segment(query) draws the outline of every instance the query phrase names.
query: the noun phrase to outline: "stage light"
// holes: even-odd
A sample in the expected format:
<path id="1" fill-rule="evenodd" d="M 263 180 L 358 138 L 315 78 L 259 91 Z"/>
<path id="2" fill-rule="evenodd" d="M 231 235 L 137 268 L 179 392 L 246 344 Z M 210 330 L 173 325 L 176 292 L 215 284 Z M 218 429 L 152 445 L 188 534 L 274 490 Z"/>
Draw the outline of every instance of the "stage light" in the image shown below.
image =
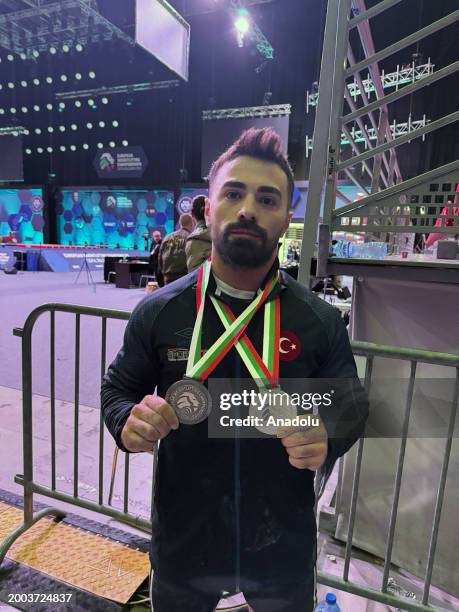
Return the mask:
<path id="1" fill-rule="evenodd" d="M 49 146 L 47 148 L 47 152 L 50 153 L 54 152 L 53 151 L 53 147 Z"/>
<path id="2" fill-rule="evenodd" d="M 63 109 L 61 110 L 65 109 L 66 106 L 64 102 L 60 102 L 59 105 L 59 109 Z"/>
<path id="3" fill-rule="evenodd" d="M 105 122 L 103 121 L 99 121 L 99 127 L 104 128 L 105 126 Z"/>
<path id="4" fill-rule="evenodd" d="M 83 149 L 87 150 L 89 149 L 89 145 L 86 143 L 85 142 L 82 146 Z"/>
<path id="5" fill-rule="evenodd" d="M 59 128 L 59 129 L 61 132 L 65 132 L 66 129 L 64 125 L 60 125 Z"/>
<path id="6" fill-rule="evenodd" d="M 242 34 L 245 34 L 249 31 L 250 27 L 249 13 L 246 9 L 242 8 L 238 10 L 238 16 L 235 21 L 234 24 L 237 31 Z"/>
<path id="7" fill-rule="evenodd" d="M 47 103 L 46 108 L 48 109 L 46 110 L 51 110 L 53 109 L 53 105 L 51 103 Z"/>
<path id="8" fill-rule="evenodd" d="M 96 73 L 94 71 L 90 71 L 88 74 L 89 78 L 94 79 L 96 78 Z"/>
<path id="9" fill-rule="evenodd" d="M 89 106 L 93 106 L 95 102 L 94 101 L 92 98 L 89 98 L 87 102 Z"/>
<path id="10" fill-rule="evenodd" d="M 110 141 L 109 144 L 110 147 L 113 148 L 117 145 L 116 144 L 114 141 Z"/>
<path id="11" fill-rule="evenodd" d="M 71 146 L 70 144 L 70 148 L 72 151 L 76 151 L 76 147 L 73 143 Z"/>
<path id="12" fill-rule="evenodd" d="M 64 74 L 63 73 L 60 77 L 61 81 L 66 82 L 68 79 L 68 77 Z"/>
<path id="13" fill-rule="evenodd" d="M 62 51 L 65 53 L 67 53 L 71 50 L 70 49 L 69 45 L 65 44 L 62 47 Z"/>
<path id="14" fill-rule="evenodd" d="M 16 108 L 15 107 L 11 107 L 10 109 L 10 113 L 13 114 L 17 113 L 16 112 Z"/>
<path id="15" fill-rule="evenodd" d="M 13 89 L 15 86 L 13 82 L 8 82 L 8 88 Z"/>
<path id="16" fill-rule="evenodd" d="M 23 87 L 27 87 L 27 81 L 23 80 L 21 82 L 21 86 Z"/>
<path id="17" fill-rule="evenodd" d="M 14 62 L 14 56 L 12 54 L 8 54 L 7 57 L 8 61 L 12 62 L 13 60 Z"/>
<path id="18" fill-rule="evenodd" d="M 80 100 L 76 100 L 75 102 L 75 106 L 78 108 L 79 108 L 83 105 L 82 104 Z"/>
<path id="19" fill-rule="evenodd" d="M 2 91 L 3 87 L 0 83 L 0 91 L 1 89 Z"/>
<path id="20" fill-rule="evenodd" d="M 107 97 L 102 97 L 101 101 L 104 105 L 108 104 L 108 100 L 109 101 Z"/>
<path id="21" fill-rule="evenodd" d="M 46 77 L 46 81 L 48 84 L 52 84 L 53 82 L 53 78 L 51 76 L 47 76 L 49 77 Z"/>
<path id="22" fill-rule="evenodd" d="M 27 58 L 26 54 L 22 52 L 21 51 L 20 55 L 19 55 L 21 60 L 26 60 Z"/>
<path id="23" fill-rule="evenodd" d="M 30 155 L 32 152 L 33 151 L 29 148 L 26 148 L 25 151 L 27 155 Z"/>
<path id="24" fill-rule="evenodd" d="M 122 143 L 122 145 L 126 147 L 129 144 L 127 140 L 123 140 Z"/>
<path id="25" fill-rule="evenodd" d="M 53 46 L 52 45 L 49 49 L 50 54 L 55 55 L 57 53 L 57 49 Z"/>
<path id="26" fill-rule="evenodd" d="M 76 124 L 71 124 L 71 126 L 70 126 L 73 131 L 76 131 L 78 128 Z"/>
<path id="27" fill-rule="evenodd" d="M 86 123 L 86 127 L 89 129 L 92 129 L 93 128 L 93 124 L 91 122 L 87 122 L 89 123 Z"/>
<path id="28" fill-rule="evenodd" d="M 27 129 L 26 128 L 23 132 L 23 135 L 27 135 L 26 136 L 30 135 L 30 131 Z"/>
<path id="29" fill-rule="evenodd" d="M 47 130 L 48 130 L 49 133 L 53 133 L 54 132 L 54 128 L 52 126 L 48 126 Z"/>
<path id="30" fill-rule="evenodd" d="M 60 147 L 60 151 L 65 152 L 66 150 L 66 149 L 65 145 L 61 145 Z"/>
<path id="31" fill-rule="evenodd" d="M 33 84 L 36 86 L 40 85 L 40 80 L 38 78 L 34 78 L 33 80 Z"/>
<path id="32" fill-rule="evenodd" d="M 76 51 L 78 52 L 82 52 L 83 50 L 83 45 L 79 43 L 77 43 L 75 47 Z"/>
<path id="33" fill-rule="evenodd" d="M 0 108 L 0 115 L 6 114 L 5 113 L 5 112 L 4 108 Z"/>
<path id="34" fill-rule="evenodd" d="M 41 129 L 39 128 L 35 128 L 35 130 L 34 130 L 37 135 L 40 135 L 41 133 Z"/>
<path id="35" fill-rule="evenodd" d="M 40 107 L 38 105 L 34 105 L 33 108 L 33 109 L 35 112 L 39 112 L 40 111 Z"/>
<path id="36" fill-rule="evenodd" d="M 101 149 L 102 147 L 103 149 L 103 143 L 99 142 L 98 144 L 97 142 L 97 148 Z"/>
<path id="37" fill-rule="evenodd" d="M 119 122 L 117 120 L 113 120 L 112 123 L 113 127 L 119 127 Z"/>
<path id="38" fill-rule="evenodd" d="M 40 54 L 39 51 L 35 50 L 34 51 L 33 49 L 32 54 L 34 58 L 38 58 Z"/>
<path id="39" fill-rule="evenodd" d="M 26 106 L 22 106 L 21 110 L 22 110 L 23 113 L 27 113 L 28 112 L 28 108 Z"/>
<path id="40" fill-rule="evenodd" d="M 37 151 L 39 154 L 43 153 L 43 149 L 42 147 L 38 147 L 37 150 Z"/>
<path id="41" fill-rule="evenodd" d="M 81 80 L 82 78 L 82 74 L 78 72 L 78 73 L 75 74 L 75 78 L 78 80 Z"/>

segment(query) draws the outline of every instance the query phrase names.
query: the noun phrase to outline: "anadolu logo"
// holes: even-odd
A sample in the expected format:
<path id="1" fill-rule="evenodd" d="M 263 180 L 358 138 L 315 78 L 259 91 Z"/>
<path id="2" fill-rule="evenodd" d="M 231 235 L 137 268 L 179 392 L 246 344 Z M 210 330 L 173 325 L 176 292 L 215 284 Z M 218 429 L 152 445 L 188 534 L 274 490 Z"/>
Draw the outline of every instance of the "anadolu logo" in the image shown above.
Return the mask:
<path id="1" fill-rule="evenodd" d="M 103 171 L 110 172 L 114 170 L 115 168 L 115 160 L 112 155 L 108 152 L 104 152 L 101 156 L 99 160 L 99 165 L 101 170 Z"/>

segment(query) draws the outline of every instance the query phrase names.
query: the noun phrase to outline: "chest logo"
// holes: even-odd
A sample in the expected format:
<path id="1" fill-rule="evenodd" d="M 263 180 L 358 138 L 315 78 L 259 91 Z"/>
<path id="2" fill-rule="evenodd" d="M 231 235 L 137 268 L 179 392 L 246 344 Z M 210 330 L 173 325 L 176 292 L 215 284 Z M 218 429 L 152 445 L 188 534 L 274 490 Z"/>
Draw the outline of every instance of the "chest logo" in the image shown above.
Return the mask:
<path id="1" fill-rule="evenodd" d="M 301 350 L 301 344 L 299 338 L 293 332 L 287 331 L 281 331 L 280 334 L 279 346 L 280 358 L 281 361 L 291 361 L 295 359 L 300 354 Z"/>

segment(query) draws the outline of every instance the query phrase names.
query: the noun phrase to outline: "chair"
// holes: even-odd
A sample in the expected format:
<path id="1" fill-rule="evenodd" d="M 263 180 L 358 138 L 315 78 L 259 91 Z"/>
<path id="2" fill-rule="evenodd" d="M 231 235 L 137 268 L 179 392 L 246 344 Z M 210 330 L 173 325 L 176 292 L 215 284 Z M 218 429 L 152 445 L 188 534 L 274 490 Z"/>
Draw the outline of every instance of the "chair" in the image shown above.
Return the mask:
<path id="1" fill-rule="evenodd" d="M 156 277 L 155 275 L 145 274 L 140 276 L 139 287 L 140 289 L 142 286 L 142 279 L 147 279 L 147 283 L 150 280 L 156 281 Z"/>

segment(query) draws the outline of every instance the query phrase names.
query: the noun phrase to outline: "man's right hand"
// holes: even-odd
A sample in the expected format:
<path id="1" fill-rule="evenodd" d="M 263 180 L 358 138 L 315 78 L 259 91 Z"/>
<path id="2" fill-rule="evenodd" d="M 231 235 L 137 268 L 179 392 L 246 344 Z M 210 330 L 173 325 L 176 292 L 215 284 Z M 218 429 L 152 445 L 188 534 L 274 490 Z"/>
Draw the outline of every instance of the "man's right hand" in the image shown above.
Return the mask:
<path id="1" fill-rule="evenodd" d="M 121 442 L 128 451 L 133 452 L 151 451 L 157 441 L 167 436 L 172 429 L 176 430 L 179 426 L 179 422 L 174 410 L 164 399 L 154 395 L 149 395 L 144 397 L 142 401 L 133 407 L 121 433 Z"/>

